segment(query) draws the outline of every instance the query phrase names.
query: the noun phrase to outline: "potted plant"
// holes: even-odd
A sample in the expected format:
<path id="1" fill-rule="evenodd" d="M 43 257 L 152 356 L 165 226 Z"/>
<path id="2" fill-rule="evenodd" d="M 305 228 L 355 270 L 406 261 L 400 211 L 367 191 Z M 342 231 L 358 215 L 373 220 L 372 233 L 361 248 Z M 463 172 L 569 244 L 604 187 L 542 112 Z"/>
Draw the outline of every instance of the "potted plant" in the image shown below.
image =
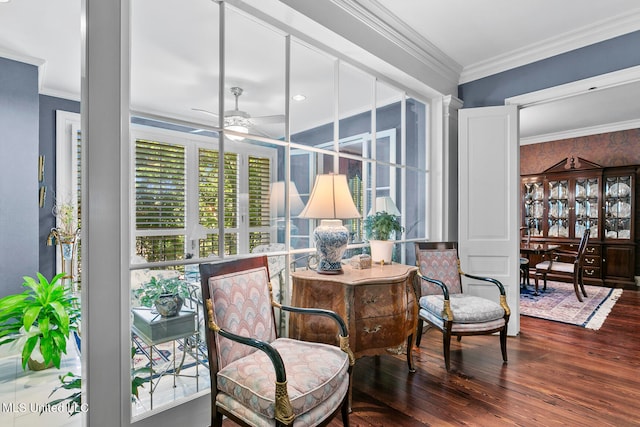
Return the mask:
<path id="1" fill-rule="evenodd" d="M 8 295 L 0 300 L 0 345 L 11 343 L 22 343 L 22 349 L 21 353 L 23 370 L 28 365 L 33 370 L 43 369 L 52 365 L 59 369 L 62 353 L 66 354 L 67 341 L 71 331 L 77 330 L 80 313 L 79 306 L 69 287 L 64 286 L 61 280 L 63 273 L 54 276 L 50 282 L 42 274 L 37 273 L 38 281 L 31 277 L 25 276 L 23 286 L 29 288 L 22 293 L 15 295 Z M 32 356 L 40 352 L 43 361 L 39 364 Z"/>
<path id="2" fill-rule="evenodd" d="M 390 240 L 392 233 L 401 232 L 405 230 L 400 223 L 399 216 L 391 214 L 385 211 L 382 211 L 366 217 L 364 223 L 365 232 L 369 240 L 371 250 L 372 262 L 383 263 L 391 263 L 392 259 L 393 248 L 394 242 Z"/>
<path id="3" fill-rule="evenodd" d="M 134 295 L 137 297 L 141 305 L 148 307 L 154 306 L 160 315 L 164 317 L 171 317 L 175 316 L 179 313 L 185 298 L 189 298 L 189 289 L 186 282 L 178 278 L 158 278 L 154 276 L 149 281 L 140 288 L 134 291 Z"/>

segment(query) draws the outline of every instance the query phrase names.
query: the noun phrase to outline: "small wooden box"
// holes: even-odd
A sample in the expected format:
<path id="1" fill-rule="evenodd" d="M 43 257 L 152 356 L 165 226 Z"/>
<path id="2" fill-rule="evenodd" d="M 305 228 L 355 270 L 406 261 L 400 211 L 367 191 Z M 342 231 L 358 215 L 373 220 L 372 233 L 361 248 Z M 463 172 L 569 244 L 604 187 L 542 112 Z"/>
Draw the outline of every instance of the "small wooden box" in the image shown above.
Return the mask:
<path id="1" fill-rule="evenodd" d="M 352 268 L 359 269 L 366 269 L 371 268 L 372 262 L 371 256 L 364 254 L 359 254 L 361 255 L 356 255 L 351 258 L 350 260 L 350 264 Z"/>

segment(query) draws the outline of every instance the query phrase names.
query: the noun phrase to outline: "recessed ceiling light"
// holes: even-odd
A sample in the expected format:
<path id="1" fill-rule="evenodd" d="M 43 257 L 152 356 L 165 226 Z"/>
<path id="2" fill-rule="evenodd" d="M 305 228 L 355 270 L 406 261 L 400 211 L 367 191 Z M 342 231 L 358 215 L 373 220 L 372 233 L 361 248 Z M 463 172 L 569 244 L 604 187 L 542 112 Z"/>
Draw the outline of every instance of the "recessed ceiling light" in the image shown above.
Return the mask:
<path id="1" fill-rule="evenodd" d="M 302 101 L 306 99 L 306 96 L 302 94 L 297 94 L 291 97 L 295 101 Z"/>
<path id="2" fill-rule="evenodd" d="M 0 0 L 0 3 L 7 3 L 11 1 L 12 0 Z"/>

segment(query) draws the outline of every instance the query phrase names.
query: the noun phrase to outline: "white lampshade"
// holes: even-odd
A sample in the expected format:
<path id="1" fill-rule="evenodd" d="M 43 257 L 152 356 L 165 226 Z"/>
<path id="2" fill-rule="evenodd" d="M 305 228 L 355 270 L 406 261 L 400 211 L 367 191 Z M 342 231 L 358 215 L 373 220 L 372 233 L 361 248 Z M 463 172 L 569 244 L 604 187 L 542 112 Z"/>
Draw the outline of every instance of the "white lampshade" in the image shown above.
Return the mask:
<path id="1" fill-rule="evenodd" d="M 375 212 L 374 211 L 373 207 L 369 212 L 368 215 L 373 215 L 376 212 L 386 212 L 396 216 L 400 216 L 401 214 L 391 197 L 387 196 L 377 197 L 375 202 Z"/>
<path id="2" fill-rule="evenodd" d="M 285 181 L 279 181 L 271 184 L 270 193 L 270 206 L 276 217 L 281 218 L 286 216 L 285 207 Z M 289 182 L 289 188 L 290 210 L 292 216 L 298 215 L 304 207 L 304 205 L 301 199 L 296 186 L 294 182 Z"/>
<path id="3" fill-rule="evenodd" d="M 308 202 L 299 216 L 303 218 L 328 219 L 341 219 L 360 218 L 360 214 L 353 201 L 347 182 L 346 175 L 326 174 L 317 176 Z"/>

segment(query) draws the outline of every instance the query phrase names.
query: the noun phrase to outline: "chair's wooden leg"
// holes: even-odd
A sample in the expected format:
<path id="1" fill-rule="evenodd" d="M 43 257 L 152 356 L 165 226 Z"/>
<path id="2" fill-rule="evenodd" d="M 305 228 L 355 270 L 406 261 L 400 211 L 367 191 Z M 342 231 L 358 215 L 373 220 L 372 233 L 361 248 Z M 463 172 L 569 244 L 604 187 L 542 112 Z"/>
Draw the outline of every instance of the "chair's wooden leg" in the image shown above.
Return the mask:
<path id="1" fill-rule="evenodd" d="M 580 270 L 579 281 L 580 287 L 583 295 L 584 295 L 585 298 L 588 297 L 586 291 L 584 287 L 583 274 L 582 270 L 581 272 Z"/>
<path id="2" fill-rule="evenodd" d="M 419 347 L 420 345 L 423 332 L 423 327 L 424 321 L 420 318 L 419 318 L 417 323 L 416 334 L 416 347 Z"/>
<path id="3" fill-rule="evenodd" d="M 212 427 L 222 427 L 223 419 L 223 414 L 217 411 L 215 411 L 212 415 Z"/>
<path id="4" fill-rule="evenodd" d="M 573 286 L 574 284 L 574 291 L 576 295 L 579 302 L 583 302 L 583 300 L 582 296 L 580 292 L 579 286 L 581 286 L 581 284 L 579 284 L 577 276 L 576 278 L 575 276 Z"/>
<path id="5" fill-rule="evenodd" d="M 351 396 L 350 398 L 351 392 L 351 383 L 349 389 L 349 390 L 346 395 L 344 400 L 343 401 L 341 409 L 341 414 L 343 422 L 343 426 L 345 427 L 349 427 L 349 414 L 351 411 L 351 402 L 350 404 Z"/>
<path id="6" fill-rule="evenodd" d="M 505 326 L 500 332 L 500 342 L 503 361 L 505 363 L 507 363 L 507 325 L 505 325 Z"/>
<path id="7" fill-rule="evenodd" d="M 539 285 L 539 275 L 536 271 L 536 273 L 534 277 L 535 286 L 534 295 L 538 295 Z"/>
<path id="8" fill-rule="evenodd" d="M 447 329 L 443 330 L 443 351 L 444 355 L 445 367 L 447 371 L 450 371 L 450 346 L 451 336 L 449 331 L 448 333 Z"/>

